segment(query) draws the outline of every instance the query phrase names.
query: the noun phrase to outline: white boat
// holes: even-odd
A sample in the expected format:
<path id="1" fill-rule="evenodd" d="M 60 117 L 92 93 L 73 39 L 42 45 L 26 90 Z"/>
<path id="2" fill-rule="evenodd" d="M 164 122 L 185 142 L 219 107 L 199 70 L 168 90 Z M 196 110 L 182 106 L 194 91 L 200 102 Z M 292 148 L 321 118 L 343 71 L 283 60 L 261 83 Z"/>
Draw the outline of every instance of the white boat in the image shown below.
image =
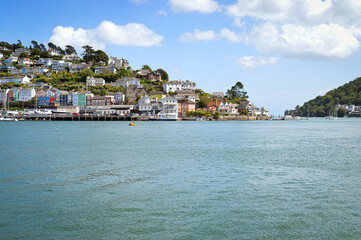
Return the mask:
<path id="1" fill-rule="evenodd" d="M 12 121 L 17 122 L 18 120 L 19 119 L 7 117 L 3 118 L 5 117 L 0 117 L 0 121 L 8 121 L 6 122 Z"/>

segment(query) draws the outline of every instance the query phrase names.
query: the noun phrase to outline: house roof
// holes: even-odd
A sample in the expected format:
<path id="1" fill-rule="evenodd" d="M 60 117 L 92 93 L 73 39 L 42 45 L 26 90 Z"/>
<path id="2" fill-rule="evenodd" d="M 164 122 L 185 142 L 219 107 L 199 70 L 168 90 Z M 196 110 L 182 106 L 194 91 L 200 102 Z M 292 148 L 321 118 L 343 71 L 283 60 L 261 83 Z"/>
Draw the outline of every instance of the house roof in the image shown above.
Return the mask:
<path id="1" fill-rule="evenodd" d="M 211 107 L 216 106 L 214 107 L 219 107 L 219 105 L 220 105 L 222 101 L 219 101 L 216 99 L 208 103 L 207 107 Z"/>

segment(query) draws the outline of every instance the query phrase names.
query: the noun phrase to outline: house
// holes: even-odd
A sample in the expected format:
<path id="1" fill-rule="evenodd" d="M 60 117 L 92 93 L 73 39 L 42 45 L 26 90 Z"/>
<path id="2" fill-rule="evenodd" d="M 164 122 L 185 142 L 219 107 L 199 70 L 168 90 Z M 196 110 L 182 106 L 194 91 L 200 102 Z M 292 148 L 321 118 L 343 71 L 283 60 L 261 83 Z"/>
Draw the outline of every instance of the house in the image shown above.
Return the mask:
<path id="1" fill-rule="evenodd" d="M 23 48 L 19 48 L 15 49 L 14 55 L 17 56 L 18 56 L 22 53 L 25 53 L 29 55 L 31 54 L 31 51 L 27 49 Z"/>
<path id="2" fill-rule="evenodd" d="M 209 111 L 213 113 L 213 112 L 218 111 L 219 105 L 221 104 L 221 100 L 220 102 L 216 97 L 214 100 L 208 103 L 207 107 L 207 111 Z"/>
<path id="3" fill-rule="evenodd" d="M 125 88 L 131 86 L 138 86 L 136 87 L 140 88 L 144 87 L 140 84 L 140 80 L 136 78 L 133 77 L 133 78 L 124 77 L 124 78 L 116 80 L 115 84 L 111 84 L 116 87 L 121 87 Z"/>
<path id="4" fill-rule="evenodd" d="M 54 60 L 51 66 L 52 70 L 63 71 L 67 68 L 65 67 L 68 67 L 73 64 L 69 62 L 65 62 L 64 60 Z"/>
<path id="5" fill-rule="evenodd" d="M 136 102 L 138 96 L 143 96 L 147 95 L 146 91 L 142 88 L 137 88 L 139 87 L 135 85 L 131 85 L 127 87 L 126 88 L 126 99 L 128 103 L 135 102 Z"/>
<path id="6" fill-rule="evenodd" d="M 3 57 L 3 54 L 1 52 L 0 55 L 0 61 Z"/>
<path id="7" fill-rule="evenodd" d="M 28 67 L 26 68 L 19 69 L 19 72 L 22 74 L 41 74 L 45 73 L 49 71 L 50 70 L 44 67 L 34 67 L 30 68 Z"/>
<path id="8" fill-rule="evenodd" d="M 161 110 L 159 114 L 159 116 L 161 119 L 165 119 L 176 120 L 178 117 L 178 111 L 179 111 L 178 107 L 178 103 L 177 99 L 171 97 L 167 97 L 160 100 L 161 104 Z"/>
<path id="9" fill-rule="evenodd" d="M 102 78 L 96 78 L 88 76 L 86 81 L 86 85 L 89 87 L 100 86 L 104 86 L 105 84 L 105 80 Z"/>
<path id="10" fill-rule="evenodd" d="M 129 67 L 129 63 L 128 60 L 124 59 L 123 58 L 119 59 L 115 57 L 109 57 L 109 59 L 108 64 L 111 65 L 115 66 L 117 68 L 125 68 Z"/>
<path id="11" fill-rule="evenodd" d="M 148 95 L 154 98 L 158 98 L 160 99 L 165 97 L 168 95 L 163 91 L 150 91 Z"/>
<path id="12" fill-rule="evenodd" d="M 71 73 L 80 72 L 91 67 L 90 65 L 86 64 L 73 64 L 69 66 L 69 72 Z"/>
<path id="13" fill-rule="evenodd" d="M 88 97 L 89 96 L 93 96 L 95 95 L 90 92 L 76 92 L 72 94 L 72 102 L 73 106 L 79 106 L 82 110 L 82 108 L 86 108 L 87 104 L 86 105 Z"/>
<path id="14" fill-rule="evenodd" d="M 9 62 L 17 62 L 18 61 L 18 57 L 12 54 L 11 54 L 8 59 L 9 60 L 11 61 Z"/>
<path id="15" fill-rule="evenodd" d="M 113 66 L 96 66 L 94 72 L 95 73 L 116 73 L 116 68 Z"/>
<path id="16" fill-rule="evenodd" d="M 156 72 L 150 72 L 149 74 L 145 75 L 145 79 L 152 81 L 161 81 L 162 79 L 161 74 Z"/>
<path id="17" fill-rule="evenodd" d="M 0 80 L 0 84 L 14 83 L 17 84 L 29 84 L 30 82 L 30 78 L 26 76 L 12 76 L 8 77 L 1 77 Z"/>
<path id="18" fill-rule="evenodd" d="M 8 102 L 10 103 L 14 103 L 18 102 L 19 98 L 19 90 L 21 89 L 17 88 L 12 88 L 8 93 Z"/>
<path id="19" fill-rule="evenodd" d="M 60 106 L 68 106 L 68 104 L 70 103 L 69 99 L 70 101 L 70 97 L 68 97 L 72 95 L 70 94 L 66 91 L 63 91 L 59 96 L 59 102 Z"/>
<path id="20" fill-rule="evenodd" d="M 173 97 L 175 97 L 178 101 L 180 100 L 184 100 L 186 99 L 195 103 L 198 98 L 198 94 L 191 90 L 181 90 L 177 91 Z"/>
<path id="21" fill-rule="evenodd" d="M 187 112 L 191 111 L 195 111 L 196 107 L 196 106 L 195 102 L 191 101 L 187 99 L 180 99 L 182 100 L 178 100 L 180 110 L 179 112 L 184 116 Z"/>
<path id="22" fill-rule="evenodd" d="M 36 92 L 34 88 L 21 88 L 19 91 L 19 101 L 22 102 L 29 101 L 35 97 Z"/>
<path id="23" fill-rule="evenodd" d="M 87 96 L 87 106 L 109 106 L 114 104 L 114 96 Z"/>
<path id="24" fill-rule="evenodd" d="M 30 58 L 22 57 L 24 58 L 19 58 L 18 60 L 18 64 L 21 65 L 30 65 L 31 63 L 31 62 Z"/>
<path id="25" fill-rule="evenodd" d="M 182 90 L 182 83 L 184 83 L 180 80 L 176 80 L 174 81 L 164 82 L 163 85 L 163 90 L 167 93 L 171 92 L 175 92 L 179 90 Z"/>
<path id="26" fill-rule="evenodd" d="M 43 66 L 48 66 L 48 67 L 52 65 L 53 61 L 53 59 L 49 58 L 39 58 L 38 60 L 38 64 L 45 65 Z"/>
<path id="27" fill-rule="evenodd" d="M 192 82 L 188 80 L 186 80 L 186 81 L 182 83 L 182 89 L 185 90 L 194 90 L 192 91 L 196 90 L 196 83 L 194 82 Z"/>
<path id="28" fill-rule="evenodd" d="M 149 116 L 152 115 L 153 111 L 152 104 L 150 103 L 143 103 L 145 104 L 140 104 L 138 105 L 138 109 L 141 114 L 141 115 L 145 115 Z"/>
<path id="29" fill-rule="evenodd" d="M 231 108 L 230 104 L 226 98 L 224 101 L 220 101 L 220 103 L 217 110 L 218 111 L 222 114 L 230 114 L 231 112 Z"/>
<path id="30" fill-rule="evenodd" d="M 16 67 L 12 66 L 0 66 L 0 73 L 10 73 L 15 70 L 16 70 Z"/>
<path id="31" fill-rule="evenodd" d="M 137 74 L 141 76 L 143 78 L 151 72 L 147 69 L 141 69 L 137 71 Z"/>
<path id="32" fill-rule="evenodd" d="M 1 106 L 1 108 L 7 103 L 8 99 L 8 94 L 10 90 L 8 89 L 0 89 L 0 103 L 2 103 Z"/>
<path id="33" fill-rule="evenodd" d="M 68 61 L 79 61 L 80 59 L 80 57 L 75 53 L 71 53 L 73 54 L 63 56 L 62 59 Z"/>
<path id="34" fill-rule="evenodd" d="M 217 98 L 222 99 L 224 96 L 224 92 L 213 92 L 212 95 L 213 98 Z"/>
<path id="35" fill-rule="evenodd" d="M 52 56 L 56 56 L 61 55 L 57 52 L 59 51 L 54 50 L 56 49 L 50 48 L 47 52 Z"/>
<path id="36" fill-rule="evenodd" d="M 122 92 L 118 92 L 115 94 L 114 101 L 114 102 L 118 104 L 120 103 L 124 103 L 125 99 L 125 94 Z"/>

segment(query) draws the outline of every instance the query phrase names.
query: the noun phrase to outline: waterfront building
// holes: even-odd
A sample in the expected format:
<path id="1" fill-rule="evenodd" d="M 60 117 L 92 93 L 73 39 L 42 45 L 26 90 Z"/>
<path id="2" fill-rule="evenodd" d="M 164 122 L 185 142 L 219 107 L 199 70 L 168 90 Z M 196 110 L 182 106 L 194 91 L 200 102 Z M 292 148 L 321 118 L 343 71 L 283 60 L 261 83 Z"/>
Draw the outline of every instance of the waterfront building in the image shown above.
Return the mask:
<path id="1" fill-rule="evenodd" d="M 214 100 L 208 103 L 207 107 L 207 111 L 209 111 L 213 113 L 213 112 L 218 111 L 219 105 L 221 104 L 221 100 L 220 102 L 216 97 Z"/>
<path id="2" fill-rule="evenodd" d="M 79 106 L 57 106 L 57 111 L 62 112 L 75 113 L 79 113 L 80 109 Z"/>
<path id="3" fill-rule="evenodd" d="M 177 119 L 179 110 L 178 107 L 178 100 L 172 97 L 167 97 L 160 100 L 161 104 L 161 110 L 159 114 L 159 117 L 162 119 Z"/>
<path id="4" fill-rule="evenodd" d="M 87 105 L 87 100 L 89 96 L 93 97 L 95 95 L 90 92 L 76 92 L 72 94 L 72 102 L 73 106 L 78 106 L 82 109 L 86 107 Z"/>
<path id="5" fill-rule="evenodd" d="M 87 106 L 109 106 L 114 104 L 114 96 L 94 96 L 88 95 L 87 98 Z"/>
<path id="6" fill-rule="evenodd" d="M 21 89 L 17 88 L 12 88 L 8 93 L 8 102 L 10 103 L 14 103 L 18 102 L 19 98 L 19 90 Z"/>
<path id="7" fill-rule="evenodd" d="M 188 80 L 184 81 L 180 80 L 173 80 L 175 81 L 164 82 L 163 85 L 163 89 L 166 93 L 179 91 L 180 90 L 196 90 L 196 83 Z"/>
<path id="8" fill-rule="evenodd" d="M 34 88 L 21 88 L 19 91 L 19 101 L 22 102 L 29 101 L 35 97 L 36 92 Z"/>
<path id="9" fill-rule="evenodd" d="M 191 111 L 195 111 L 196 106 L 195 102 L 191 101 L 187 99 L 182 99 L 178 100 L 178 101 L 180 109 L 180 114 L 184 116 L 187 112 Z"/>

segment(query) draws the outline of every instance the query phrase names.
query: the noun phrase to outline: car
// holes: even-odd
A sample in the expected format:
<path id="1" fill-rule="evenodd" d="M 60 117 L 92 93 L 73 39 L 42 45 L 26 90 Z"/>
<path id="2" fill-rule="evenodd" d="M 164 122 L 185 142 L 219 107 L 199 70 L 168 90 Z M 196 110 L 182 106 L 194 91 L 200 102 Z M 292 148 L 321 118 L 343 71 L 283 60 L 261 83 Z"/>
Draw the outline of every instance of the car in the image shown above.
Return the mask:
<path id="1" fill-rule="evenodd" d="M 80 116 L 80 114 L 78 113 L 72 113 L 73 116 Z"/>

